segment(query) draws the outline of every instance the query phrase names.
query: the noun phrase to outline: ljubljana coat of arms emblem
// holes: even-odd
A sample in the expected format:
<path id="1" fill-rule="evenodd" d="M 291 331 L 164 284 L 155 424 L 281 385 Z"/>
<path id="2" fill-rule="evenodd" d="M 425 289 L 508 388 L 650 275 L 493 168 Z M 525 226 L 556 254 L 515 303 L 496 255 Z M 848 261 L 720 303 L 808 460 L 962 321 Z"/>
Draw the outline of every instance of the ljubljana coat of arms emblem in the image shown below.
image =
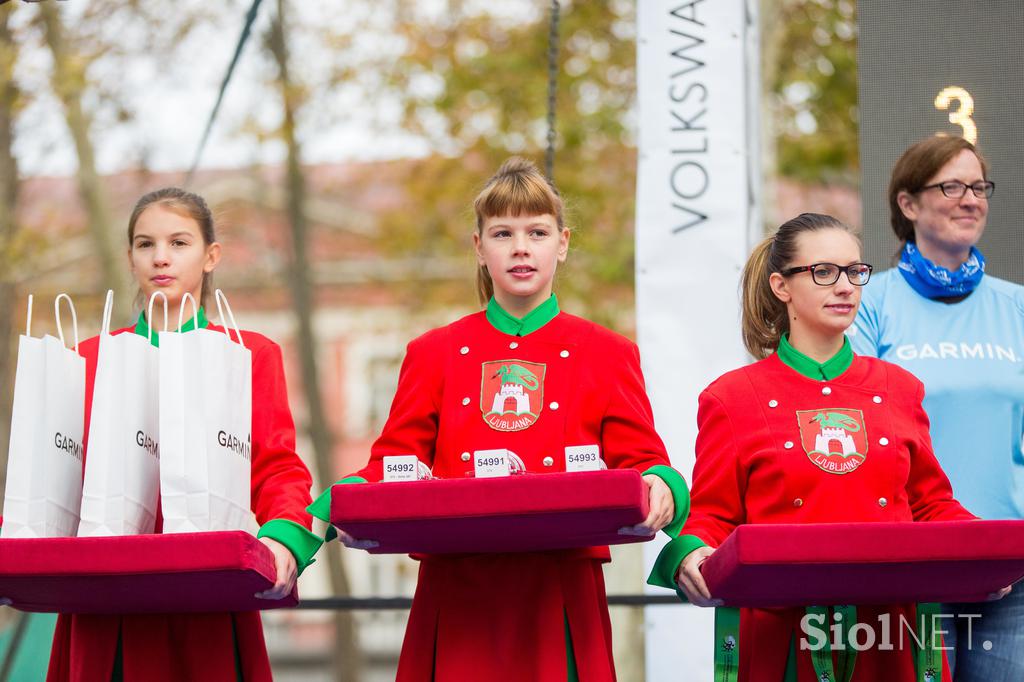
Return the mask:
<path id="1" fill-rule="evenodd" d="M 484 420 L 491 428 L 501 431 L 519 431 L 527 428 L 536 422 L 543 407 L 543 388 L 546 365 L 541 363 L 534 363 L 517 360 L 504 360 L 483 363 L 482 370 L 481 401 L 481 410 Z"/>
<path id="2" fill-rule="evenodd" d="M 868 443 L 863 413 L 861 410 L 845 408 L 825 408 L 817 410 L 797 410 L 797 416 L 803 449 L 814 464 L 824 471 L 833 474 L 847 474 L 857 469 L 865 461 L 868 448 Z"/>

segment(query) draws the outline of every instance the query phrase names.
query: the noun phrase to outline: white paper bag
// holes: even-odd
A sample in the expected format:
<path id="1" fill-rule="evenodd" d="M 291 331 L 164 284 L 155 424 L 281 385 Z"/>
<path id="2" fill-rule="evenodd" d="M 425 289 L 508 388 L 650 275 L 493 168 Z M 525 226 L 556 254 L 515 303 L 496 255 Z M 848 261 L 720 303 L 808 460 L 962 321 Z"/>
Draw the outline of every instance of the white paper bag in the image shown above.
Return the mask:
<path id="1" fill-rule="evenodd" d="M 252 384 L 250 351 L 246 349 L 230 308 L 221 291 L 216 290 L 216 299 L 226 333 L 203 329 L 180 333 L 160 332 L 159 386 L 161 451 L 160 488 L 165 533 L 217 530 L 252 530 L 252 514 L 250 509 Z M 230 339 L 229 318 L 237 341 Z"/>
<path id="2" fill-rule="evenodd" d="M 78 353 L 77 319 L 72 301 L 66 294 L 59 294 L 54 303 L 59 339 L 48 335 L 41 339 L 31 338 L 32 297 L 29 298 L 26 334 L 20 337 L 13 405 L 3 524 L 0 536 L 12 538 L 75 536 L 78 527 L 82 485 L 85 371 L 85 361 Z M 65 347 L 59 309 L 61 299 L 67 299 L 72 313 L 75 340 L 74 351 Z"/>
<path id="3" fill-rule="evenodd" d="M 159 489 L 159 422 L 158 399 L 159 352 L 149 339 L 133 333 L 109 334 L 114 291 L 108 291 L 100 337 L 89 429 L 89 450 L 85 468 L 79 537 L 147 534 L 154 531 Z M 162 292 L 156 292 L 149 302 L 150 336 L 153 332 L 153 304 L 158 296 L 163 298 L 165 329 L 167 321 L 167 298 Z"/>

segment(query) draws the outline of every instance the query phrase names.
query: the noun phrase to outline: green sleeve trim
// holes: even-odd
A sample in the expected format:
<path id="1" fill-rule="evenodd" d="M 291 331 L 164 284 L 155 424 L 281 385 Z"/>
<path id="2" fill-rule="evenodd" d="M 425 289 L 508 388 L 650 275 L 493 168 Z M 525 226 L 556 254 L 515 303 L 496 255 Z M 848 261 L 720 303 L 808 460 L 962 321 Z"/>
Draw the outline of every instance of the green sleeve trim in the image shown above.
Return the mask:
<path id="1" fill-rule="evenodd" d="M 298 574 L 315 561 L 314 557 L 324 540 L 294 521 L 283 519 L 273 519 L 264 524 L 260 529 L 257 538 L 268 537 L 280 543 L 289 549 L 296 559 Z"/>
<path id="2" fill-rule="evenodd" d="M 358 476 L 350 476 L 339 480 L 330 486 L 313 501 L 305 510 L 313 516 L 323 521 L 330 523 L 331 490 L 334 485 L 356 483 L 365 483 L 369 482 L 365 478 Z"/>
<path id="3" fill-rule="evenodd" d="M 678 587 L 675 578 L 676 573 L 684 558 L 693 551 L 707 545 L 704 541 L 694 535 L 683 535 L 672 540 L 666 544 L 657 558 L 647 583 L 651 585 L 675 589 L 685 601 L 685 597 Z"/>
<path id="4" fill-rule="evenodd" d="M 672 521 L 662 530 L 672 538 L 676 538 L 681 531 L 689 512 L 690 500 L 688 488 L 682 475 L 672 467 L 664 465 L 655 465 L 646 470 L 642 475 L 655 475 L 662 479 L 668 486 L 672 493 L 674 504 L 675 512 Z"/>
<path id="5" fill-rule="evenodd" d="M 329 542 L 337 537 L 337 531 L 334 526 L 330 524 L 331 491 L 334 485 L 345 484 L 368 483 L 367 479 L 360 476 L 349 476 L 339 480 L 330 486 L 313 501 L 306 509 L 311 515 L 329 524 L 325 534 L 324 541 Z"/>

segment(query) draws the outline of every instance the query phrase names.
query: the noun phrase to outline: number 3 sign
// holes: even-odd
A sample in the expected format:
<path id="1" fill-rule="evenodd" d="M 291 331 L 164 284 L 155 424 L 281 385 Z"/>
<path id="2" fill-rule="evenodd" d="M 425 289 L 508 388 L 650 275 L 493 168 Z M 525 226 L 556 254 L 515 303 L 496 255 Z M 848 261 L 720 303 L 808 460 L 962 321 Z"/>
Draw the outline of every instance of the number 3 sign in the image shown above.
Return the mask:
<path id="1" fill-rule="evenodd" d="M 974 99 L 966 89 L 958 86 L 951 86 L 942 89 L 935 98 L 934 103 L 935 108 L 939 110 L 948 110 L 955 99 L 959 104 L 958 109 L 949 112 L 948 118 L 950 122 L 962 128 L 962 137 L 973 144 L 977 144 L 978 133 L 976 124 L 972 117 L 974 112 Z"/>

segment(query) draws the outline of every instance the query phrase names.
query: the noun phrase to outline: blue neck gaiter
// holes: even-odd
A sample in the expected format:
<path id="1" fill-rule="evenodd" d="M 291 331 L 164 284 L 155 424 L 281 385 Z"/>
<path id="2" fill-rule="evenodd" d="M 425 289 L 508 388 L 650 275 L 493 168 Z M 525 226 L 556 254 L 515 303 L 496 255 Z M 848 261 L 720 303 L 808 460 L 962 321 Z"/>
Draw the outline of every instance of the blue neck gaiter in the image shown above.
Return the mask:
<path id="1" fill-rule="evenodd" d="M 899 272 L 911 287 L 921 295 L 930 299 L 946 298 L 969 295 L 980 282 L 984 274 L 985 260 L 981 252 L 975 247 L 971 247 L 969 258 L 956 271 L 951 271 L 934 263 L 923 256 L 914 243 L 907 242 L 903 248 L 898 266 Z"/>

